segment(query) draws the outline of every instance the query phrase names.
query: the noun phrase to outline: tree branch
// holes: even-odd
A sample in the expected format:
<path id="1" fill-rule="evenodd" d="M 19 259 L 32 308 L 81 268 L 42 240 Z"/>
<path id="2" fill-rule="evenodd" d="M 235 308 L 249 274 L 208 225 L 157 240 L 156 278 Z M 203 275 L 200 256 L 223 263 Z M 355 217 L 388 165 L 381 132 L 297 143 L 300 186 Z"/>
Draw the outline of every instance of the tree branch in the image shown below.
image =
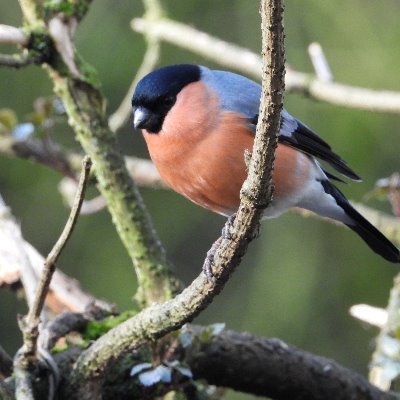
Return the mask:
<path id="1" fill-rule="evenodd" d="M 39 27 L 43 27 L 43 21 L 39 20 L 38 7 L 36 0 L 18 0 L 21 9 L 26 23 L 31 26 L 36 27 L 41 26 Z"/>
<path id="2" fill-rule="evenodd" d="M 399 400 L 399 395 L 383 392 L 360 375 L 340 365 L 332 360 L 309 353 L 276 339 L 268 339 L 249 334 L 226 330 L 214 335 L 209 327 L 187 325 L 180 334 L 172 358 L 188 368 L 193 374 L 193 380 L 206 380 L 208 384 L 229 388 L 246 393 L 281 400 Z M 117 398 L 123 400 L 155 397 L 170 391 L 172 386 L 161 382 L 150 387 L 142 385 L 139 380 L 129 375 L 134 365 L 149 361 L 146 356 L 150 351 L 151 343 L 142 352 L 120 358 L 107 369 L 101 395 L 104 400 Z M 71 398 L 64 384 L 60 398 Z M 61 369 L 66 355 L 60 355 L 57 361 Z M 78 357 L 76 350 L 71 350 L 74 354 L 74 358 Z M 168 365 L 167 358 L 160 361 Z M 64 375 L 68 376 L 68 370 Z"/>
<path id="3" fill-rule="evenodd" d="M 35 56 L 31 54 L 27 53 L 23 53 L 19 54 L 14 54 L 10 55 L 6 54 L 0 54 L 0 65 L 9 67 L 18 68 L 29 65 L 38 63 L 38 58 Z"/>
<path id="4" fill-rule="evenodd" d="M 88 391 L 95 399 L 101 389 L 102 374 L 107 365 L 125 352 L 137 347 L 148 340 L 156 340 L 192 319 L 212 301 L 213 297 L 221 291 L 230 274 L 239 263 L 247 249 L 248 245 L 256 236 L 259 228 L 259 221 L 272 196 L 271 181 L 274 155 L 279 127 L 283 93 L 284 60 L 283 31 L 282 19 L 283 7 L 280 0 L 263 0 L 261 9 L 262 21 L 264 70 L 263 75 L 263 89 L 260 110 L 260 115 L 252 157 L 249 168 L 249 173 L 241 193 L 241 203 L 228 238 L 219 238 L 220 245 L 215 253 L 213 271 L 214 280 L 208 280 L 203 273 L 193 281 L 191 285 L 173 299 L 162 304 L 149 307 L 138 314 L 110 331 L 99 339 L 79 357 L 72 373 L 70 395 L 87 396 Z M 228 221 L 227 230 L 231 227 Z"/>
<path id="5" fill-rule="evenodd" d="M 146 52 L 145 52 L 142 63 L 137 72 L 125 96 L 117 110 L 109 117 L 109 124 L 111 131 L 115 132 L 125 124 L 131 114 L 131 102 L 132 94 L 139 80 L 154 69 L 159 59 L 160 53 L 160 42 L 158 38 L 153 36 L 149 33 L 144 33 L 147 46 Z M 163 11 L 160 2 L 157 0 L 142 0 L 145 8 L 145 14 L 144 18 L 155 21 L 159 20 L 163 16 Z"/>
<path id="6" fill-rule="evenodd" d="M 66 225 L 59 239 L 46 259 L 43 271 L 37 287 L 33 303 L 30 306 L 28 314 L 24 319 L 20 321 L 20 325 L 23 335 L 23 346 L 19 351 L 14 361 L 14 369 L 16 381 L 16 397 L 19 399 L 34 399 L 31 370 L 36 366 L 37 358 L 37 341 L 39 334 L 39 329 L 40 317 L 49 288 L 50 283 L 55 269 L 55 264 L 60 254 L 72 232 L 77 220 L 83 199 L 91 165 L 90 158 L 85 158 L 83 164 L 83 168 L 75 204 L 72 209 Z"/>
<path id="7" fill-rule="evenodd" d="M 18 141 L 10 136 L 0 137 L 0 154 L 19 157 L 37 162 L 45 165 L 67 176 L 74 177 L 82 160 L 82 155 L 75 153 L 64 153 L 54 145 L 50 146 L 38 140 L 31 139 L 24 141 Z M 130 175 L 139 186 L 161 189 L 169 189 L 162 180 L 158 172 L 153 163 L 149 160 L 130 156 L 124 157 L 126 167 Z M 391 240 L 400 245 L 400 219 L 360 203 L 352 202 L 353 206 L 377 228 L 381 231 Z M 81 214 L 95 213 L 106 206 L 104 199 L 100 198 L 95 198 L 92 205 L 91 200 L 85 200 L 82 207 Z M 67 180 L 62 182 L 59 189 L 66 202 L 71 205 L 74 193 L 76 188 L 73 181 Z M 306 210 L 294 209 L 293 211 L 307 217 L 322 218 L 319 216 Z M 344 224 L 339 224 L 332 220 L 325 218 L 326 221 L 344 228 Z"/>
<path id="8" fill-rule="evenodd" d="M 141 305 L 149 304 L 169 298 L 177 291 L 179 285 L 169 268 L 165 253 L 155 232 L 137 188 L 127 173 L 123 160 L 117 149 L 115 136 L 108 130 L 108 124 L 105 114 L 105 100 L 100 92 L 98 82 L 92 68 L 85 63 L 76 53 L 74 59 L 78 71 L 69 71 L 68 65 L 64 65 L 60 57 L 53 57 L 52 63 L 47 65 L 47 70 L 54 84 L 54 89 L 63 101 L 68 117 L 69 122 L 75 131 L 77 137 L 85 151 L 93 159 L 99 189 L 105 199 L 117 230 L 133 262 L 139 282 L 139 291 L 136 297 Z M 63 39 L 64 42 L 70 40 L 70 36 L 66 35 Z"/>
<path id="9" fill-rule="evenodd" d="M 259 338 L 247 333 L 239 333 L 231 331 L 224 331 L 220 334 L 213 337 L 208 341 L 197 341 L 198 345 L 188 349 L 186 359 L 195 379 L 206 379 L 209 384 L 226 387 L 260 396 L 270 397 L 277 400 L 348 400 L 352 399 L 363 400 L 394 400 L 400 398 L 396 394 L 383 392 L 371 384 L 363 377 L 331 360 L 308 353 L 291 346 L 278 339 L 269 339 Z"/>
<path id="10" fill-rule="evenodd" d="M 37 331 L 41 312 L 46 297 L 48 293 L 51 281 L 56 268 L 56 263 L 60 255 L 72 233 L 77 221 L 85 193 L 89 176 L 90 170 L 92 164 L 89 158 L 85 156 L 83 163 L 82 172 L 74 202 L 70 215 L 64 228 L 59 238 L 46 258 L 43 270 L 36 291 L 35 299 L 29 311 L 25 321 L 26 327 L 32 336 L 32 332 Z M 31 352 L 34 352 L 35 344 L 33 342 L 33 346 L 29 346 L 25 343 L 27 348 L 31 348 Z"/>
<path id="11" fill-rule="evenodd" d="M 0 44 L 5 44 L 20 45 L 24 46 L 28 44 L 29 40 L 29 39 L 21 29 L 12 26 L 1 24 L 0 25 Z"/>
<path id="12" fill-rule="evenodd" d="M 164 18 L 154 22 L 144 18 L 134 18 L 131 24 L 133 30 L 140 33 L 147 33 L 164 41 L 186 49 L 227 68 L 241 72 L 259 80 L 261 68 L 261 58 L 256 54 L 244 48 L 221 40 L 187 25 Z M 346 85 L 329 81 L 321 80 L 313 75 L 296 71 L 288 67 L 285 78 L 286 90 L 290 92 L 300 92 L 314 99 L 342 106 L 380 112 L 400 113 L 400 92 L 374 90 Z"/>
<path id="13" fill-rule="evenodd" d="M 387 310 L 387 320 L 381 330 L 376 342 L 376 348 L 372 358 L 369 377 L 371 382 L 383 390 L 389 390 L 393 382 L 399 380 L 400 362 L 398 356 L 400 347 L 400 343 L 398 337 L 398 333 L 400 326 L 399 307 L 400 309 L 400 274 L 394 280 L 394 284 L 391 290 Z"/>

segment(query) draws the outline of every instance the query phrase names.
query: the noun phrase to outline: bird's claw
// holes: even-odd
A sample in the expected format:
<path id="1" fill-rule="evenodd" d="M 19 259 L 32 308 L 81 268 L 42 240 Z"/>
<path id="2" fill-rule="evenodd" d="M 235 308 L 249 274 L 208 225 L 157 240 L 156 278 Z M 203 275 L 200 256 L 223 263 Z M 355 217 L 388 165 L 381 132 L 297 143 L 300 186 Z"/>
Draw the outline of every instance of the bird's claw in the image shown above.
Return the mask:
<path id="1" fill-rule="evenodd" d="M 236 213 L 230 215 L 227 220 L 222 230 L 222 238 L 225 240 L 231 240 L 232 238 L 231 231 L 230 233 L 230 228 L 232 227 L 236 217 Z"/>
<path id="2" fill-rule="evenodd" d="M 207 253 L 202 269 L 207 278 L 207 280 L 211 283 L 215 283 L 216 279 L 213 270 L 213 268 L 215 253 L 221 243 L 222 239 L 221 237 L 215 241 L 210 249 Z"/>
<path id="3" fill-rule="evenodd" d="M 212 247 L 207 253 L 206 258 L 204 262 L 203 267 L 202 269 L 207 278 L 207 279 L 210 283 L 214 283 L 215 281 L 215 277 L 212 268 L 214 261 L 214 257 L 215 251 Z"/>

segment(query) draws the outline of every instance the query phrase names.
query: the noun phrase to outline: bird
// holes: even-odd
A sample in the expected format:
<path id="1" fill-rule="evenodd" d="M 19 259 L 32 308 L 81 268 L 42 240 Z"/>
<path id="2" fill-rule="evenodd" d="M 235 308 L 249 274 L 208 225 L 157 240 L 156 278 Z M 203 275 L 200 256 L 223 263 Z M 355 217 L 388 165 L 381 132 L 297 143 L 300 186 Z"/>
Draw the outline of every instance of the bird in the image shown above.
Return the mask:
<path id="1" fill-rule="evenodd" d="M 170 188 L 199 205 L 214 212 L 230 217 L 237 211 L 240 201 L 240 189 L 247 175 L 246 153 L 252 151 L 260 104 L 261 86 L 247 77 L 228 71 L 212 70 L 204 66 L 188 64 L 178 64 L 159 68 L 146 75 L 138 83 L 132 96 L 133 125 L 142 132 L 151 158 L 163 180 Z M 361 180 L 342 158 L 334 152 L 329 144 L 315 133 L 305 124 L 291 115 L 286 109 L 282 109 L 273 173 L 274 191 L 272 202 L 264 211 L 263 219 L 276 217 L 293 208 L 301 208 L 344 224 L 359 235 L 372 250 L 390 262 L 400 263 L 399 249 L 355 209 L 332 181 L 343 182 L 342 178 L 327 170 L 324 165 L 329 166 L 342 176 L 355 181 Z"/>

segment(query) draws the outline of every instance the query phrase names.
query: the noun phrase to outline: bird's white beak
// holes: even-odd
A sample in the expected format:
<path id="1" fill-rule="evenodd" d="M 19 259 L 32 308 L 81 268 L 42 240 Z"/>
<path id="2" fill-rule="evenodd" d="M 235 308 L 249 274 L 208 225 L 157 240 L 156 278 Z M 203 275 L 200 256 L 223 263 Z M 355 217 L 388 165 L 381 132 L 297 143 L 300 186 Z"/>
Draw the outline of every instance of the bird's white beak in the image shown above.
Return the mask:
<path id="1" fill-rule="evenodd" d="M 139 129 L 143 128 L 143 126 L 149 119 L 151 115 L 149 111 L 145 108 L 143 107 L 138 107 L 134 109 L 133 117 L 133 121 L 135 129 Z"/>

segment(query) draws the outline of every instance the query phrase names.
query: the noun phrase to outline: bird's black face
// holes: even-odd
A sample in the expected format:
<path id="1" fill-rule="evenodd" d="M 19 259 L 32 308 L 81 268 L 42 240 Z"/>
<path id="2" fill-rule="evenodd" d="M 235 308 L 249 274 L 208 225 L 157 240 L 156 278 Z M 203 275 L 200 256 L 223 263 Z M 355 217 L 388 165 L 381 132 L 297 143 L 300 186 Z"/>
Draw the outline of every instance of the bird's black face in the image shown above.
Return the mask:
<path id="1" fill-rule="evenodd" d="M 151 133 L 159 133 L 162 127 L 165 117 L 175 103 L 178 94 L 187 84 L 200 80 L 200 68 L 195 65 L 189 65 L 183 64 L 164 67 L 154 71 L 143 78 L 138 84 L 135 90 L 132 100 L 134 126 L 138 129 L 144 129 Z"/>
<path id="2" fill-rule="evenodd" d="M 161 130 L 165 117 L 176 101 L 176 96 L 168 95 L 166 96 L 160 96 L 152 101 L 148 101 L 148 99 L 137 102 L 132 101 L 134 121 L 134 127 L 137 129 L 145 129 L 151 133 L 157 133 Z"/>

